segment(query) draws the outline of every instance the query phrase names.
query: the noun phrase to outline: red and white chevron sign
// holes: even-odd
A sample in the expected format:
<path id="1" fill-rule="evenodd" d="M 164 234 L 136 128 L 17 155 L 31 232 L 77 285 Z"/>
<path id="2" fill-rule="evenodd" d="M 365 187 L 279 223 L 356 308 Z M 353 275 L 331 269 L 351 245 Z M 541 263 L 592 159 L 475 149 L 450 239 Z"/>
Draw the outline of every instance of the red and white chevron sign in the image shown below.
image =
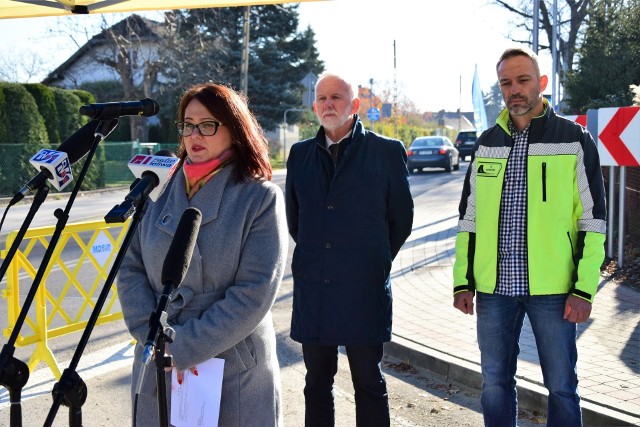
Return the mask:
<path id="1" fill-rule="evenodd" d="M 616 108 L 598 108 L 598 149 L 601 166 L 640 166 L 640 107 L 620 107 Z"/>
<path id="2" fill-rule="evenodd" d="M 583 126 L 584 127 L 586 127 L 587 121 L 587 116 L 585 115 L 567 115 L 566 118 L 575 122 Z"/>

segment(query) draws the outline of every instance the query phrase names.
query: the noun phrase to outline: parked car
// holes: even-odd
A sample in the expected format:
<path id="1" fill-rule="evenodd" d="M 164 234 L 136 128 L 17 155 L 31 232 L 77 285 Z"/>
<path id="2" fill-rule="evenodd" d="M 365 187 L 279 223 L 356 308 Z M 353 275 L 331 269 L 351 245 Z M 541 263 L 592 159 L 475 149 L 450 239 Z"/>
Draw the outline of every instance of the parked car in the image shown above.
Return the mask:
<path id="1" fill-rule="evenodd" d="M 462 160 L 463 162 L 467 156 L 471 156 L 472 150 L 474 146 L 477 139 L 477 132 L 474 130 L 465 130 L 459 132 L 456 138 L 455 142 L 455 146 L 459 152 Z"/>
<path id="2" fill-rule="evenodd" d="M 421 172 L 424 167 L 442 167 L 449 172 L 459 169 L 459 153 L 449 138 L 442 136 L 425 136 L 416 138 L 408 149 L 408 168 L 410 173 L 414 173 L 414 171 Z"/>

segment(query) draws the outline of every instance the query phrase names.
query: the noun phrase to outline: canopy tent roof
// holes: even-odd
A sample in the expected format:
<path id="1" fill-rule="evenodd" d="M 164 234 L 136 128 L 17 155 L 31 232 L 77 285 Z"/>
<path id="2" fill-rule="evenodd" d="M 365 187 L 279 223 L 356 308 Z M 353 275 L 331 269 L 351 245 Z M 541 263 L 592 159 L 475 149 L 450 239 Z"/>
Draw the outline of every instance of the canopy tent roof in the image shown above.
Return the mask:
<path id="1" fill-rule="evenodd" d="M 0 19 L 51 16 L 64 16 L 76 14 L 89 14 L 119 12 L 203 8 L 274 4 L 313 1 L 319 0 L 0 0 Z"/>

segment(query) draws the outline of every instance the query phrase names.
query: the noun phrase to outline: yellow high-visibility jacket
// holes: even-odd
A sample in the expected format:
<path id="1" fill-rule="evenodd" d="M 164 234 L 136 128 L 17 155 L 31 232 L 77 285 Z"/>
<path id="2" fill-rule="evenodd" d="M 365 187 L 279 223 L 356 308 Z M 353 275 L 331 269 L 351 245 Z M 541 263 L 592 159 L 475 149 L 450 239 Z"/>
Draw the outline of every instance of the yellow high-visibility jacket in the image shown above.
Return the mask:
<path id="1" fill-rule="evenodd" d="M 604 247 L 606 224 L 606 207 L 604 187 L 597 149 L 592 137 L 582 126 L 559 116 L 547 105 L 545 112 L 532 121 L 529 133 L 527 168 L 527 238 L 529 295 L 549 295 L 571 293 L 592 303 L 599 281 L 600 267 L 604 258 Z M 494 293 L 498 279 L 498 249 L 500 209 L 505 173 L 513 143 L 508 127 L 508 112 L 505 108 L 498 119 L 497 124 L 483 133 L 477 140 L 462 192 L 454 268 L 454 294 L 466 290 Z"/>

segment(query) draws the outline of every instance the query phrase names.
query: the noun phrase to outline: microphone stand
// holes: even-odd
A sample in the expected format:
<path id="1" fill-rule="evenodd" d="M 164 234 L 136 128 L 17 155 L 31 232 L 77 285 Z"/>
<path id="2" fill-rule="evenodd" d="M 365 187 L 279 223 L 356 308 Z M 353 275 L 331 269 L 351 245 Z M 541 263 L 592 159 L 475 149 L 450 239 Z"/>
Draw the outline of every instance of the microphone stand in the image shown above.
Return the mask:
<path id="1" fill-rule="evenodd" d="M 156 308 L 149 320 L 149 331 L 147 342 L 151 339 L 157 342 L 152 353 L 150 348 L 152 344 L 145 344 L 142 359 L 142 368 L 139 375 L 135 393 L 136 397 L 140 395 L 143 379 L 145 375 L 147 366 L 153 354 L 155 360 L 159 426 L 164 427 L 168 427 L 168 408 L 166 394 L 166 383 L 165 368 L 172 366 L 172 355 L 165 355 L 165 342 L 172 343 L 175 336 L 175 330 L 168 324 L 166 308 L 170 300 L 175 287 L 173 283 L 166 283 Z M 134 410 L 134 415 L 133 426 L 136 427 L 136 413 Z"/>
<path id="2" fill-rule="evenodd" d="M 175 330 L 168 324 L 166 311 L 164 311 L 170 299 L 173 288 L 173 284 L 166 284 L 155 312 L 151 316 L 149 320 L 150 326 L 150 331 L 157 330 L 156 343 L 153 353 L 148 352 L 147 346 L 145 346 L 142 358 L 142 366 L 136 386 L 135 395 L 135 405 L 137 405 L 137 398 L 140 394 L 143 380 L 152 354 L 155 361 L 159 427 L 169 427 L 168 407 L 166 393 L 166 379 L 165 368 L 172 367 L 172 355 L 165 355 L 165 342 L 172 343 L 175 336 Z M 137 427 L 137 408 L 134 407 L 132 427 Z"/>
<path id="3" fill-rule="evenodd" d="M 24 236 L 28 230 L 28 228 L 37 212 L 45 200 L 49 192 L 49 188 L 46 184 L 38 189 L 32 201 L 32 204 L 27 215 L 24 220 L 10 249 L 0 268 L 0 281 L 3 279 L 10 264 L 22 241 Z"/>
<path id="4" fill-rule="evenodd" d="M 0 385 L 5 387 L 9 391 L 10 397 L 10 425 L 14 426 L 22 424 L 21 404 L 21 391 L 28 381 L 29 375 L 28 365 L 13 356 L 15 347 L 5 344 L 0 355 Z M 7 256 L 4 260 L 0 269 L 0 280 L 2 280 L 30 225 L 35 215 L 49 193 L 49 188 L 46 184 L 38 189 L 32 201 L 32 205 L 15 239 L 12 243 Z"/>
<path id="5" fill-rule="evenodd" d="M 158 405 L 159 423 L 160 427 L 167 427 L 169 419 L 168 414 L 168 407 L 166 393 L 166 380 L 165 367 L 171 367 L 172 363 L 172 355 L 165 356 L 165 342 L 173 343 L 173 337 L 175 337 L 175 331 L 165 323 L 166 328 L 162 328 L 157 340 L 158 344 L 155 349 L 155 357 Z M 166 322 L 166 312 L 162 312 L 165 314 L 164 319 Z"/>
<path id="6" fill-rule="evenodd" d="M 5 380 L 13 385 L 23 382 L 27 384 L 24 378 L 24 367 L 28 373 L 27 365 L 19 367 L 11 366 L 10 360 L 15 350 L 15 343 L 37 291 L 59 239 L 69 217 L 69 212 L 100 141 L 106 137 L 117 125 L 118 120 L 103 120 L 98 124 L 95 134 L 100 137 L 95 138 L 93 145 L 88 154 L 75 186 L 72 191 L 64 211 L 57 208 L 53 215 L 58 219 L 57 224 L 34 280 L 17 319 L 8 342 L 3 347 L 0 357 L 0 371 Z M 11 408 L 10 415 L 10 426 L 22 427 L 21 407 L 17 407 L 15 411 Z M 14 390 L 14 395 L 19 396 L 20 390 Z"/>
<path id="7" fill-rule="evenodd" d="M 82 405 L 86 402 L 87 392 L 87 387 L 76 371 L 79 362 L 105 302 L 137 227 L 142 219 L 146 210 L 146 203 L 149 194 L 154 188 L 147 188 L 142 191 L 139 187 L 139 178 L 132 183 L 130 193 L 125 197 L 125 201 L 120 205 L 116 205 L 105 217 L 106 223 L 123 222 L 133 213 L 132 221 L 101 292 L 96 302 L 89 320 L 74 354 L 68 368 L 63 371 L 59 382 L 54 385 L 52 395 L 54 400 L 44 424 L 45 427 L 51 427 L 61 403 L 69 408 L 69 425 L 75 427 L 82 427 Z"/>

